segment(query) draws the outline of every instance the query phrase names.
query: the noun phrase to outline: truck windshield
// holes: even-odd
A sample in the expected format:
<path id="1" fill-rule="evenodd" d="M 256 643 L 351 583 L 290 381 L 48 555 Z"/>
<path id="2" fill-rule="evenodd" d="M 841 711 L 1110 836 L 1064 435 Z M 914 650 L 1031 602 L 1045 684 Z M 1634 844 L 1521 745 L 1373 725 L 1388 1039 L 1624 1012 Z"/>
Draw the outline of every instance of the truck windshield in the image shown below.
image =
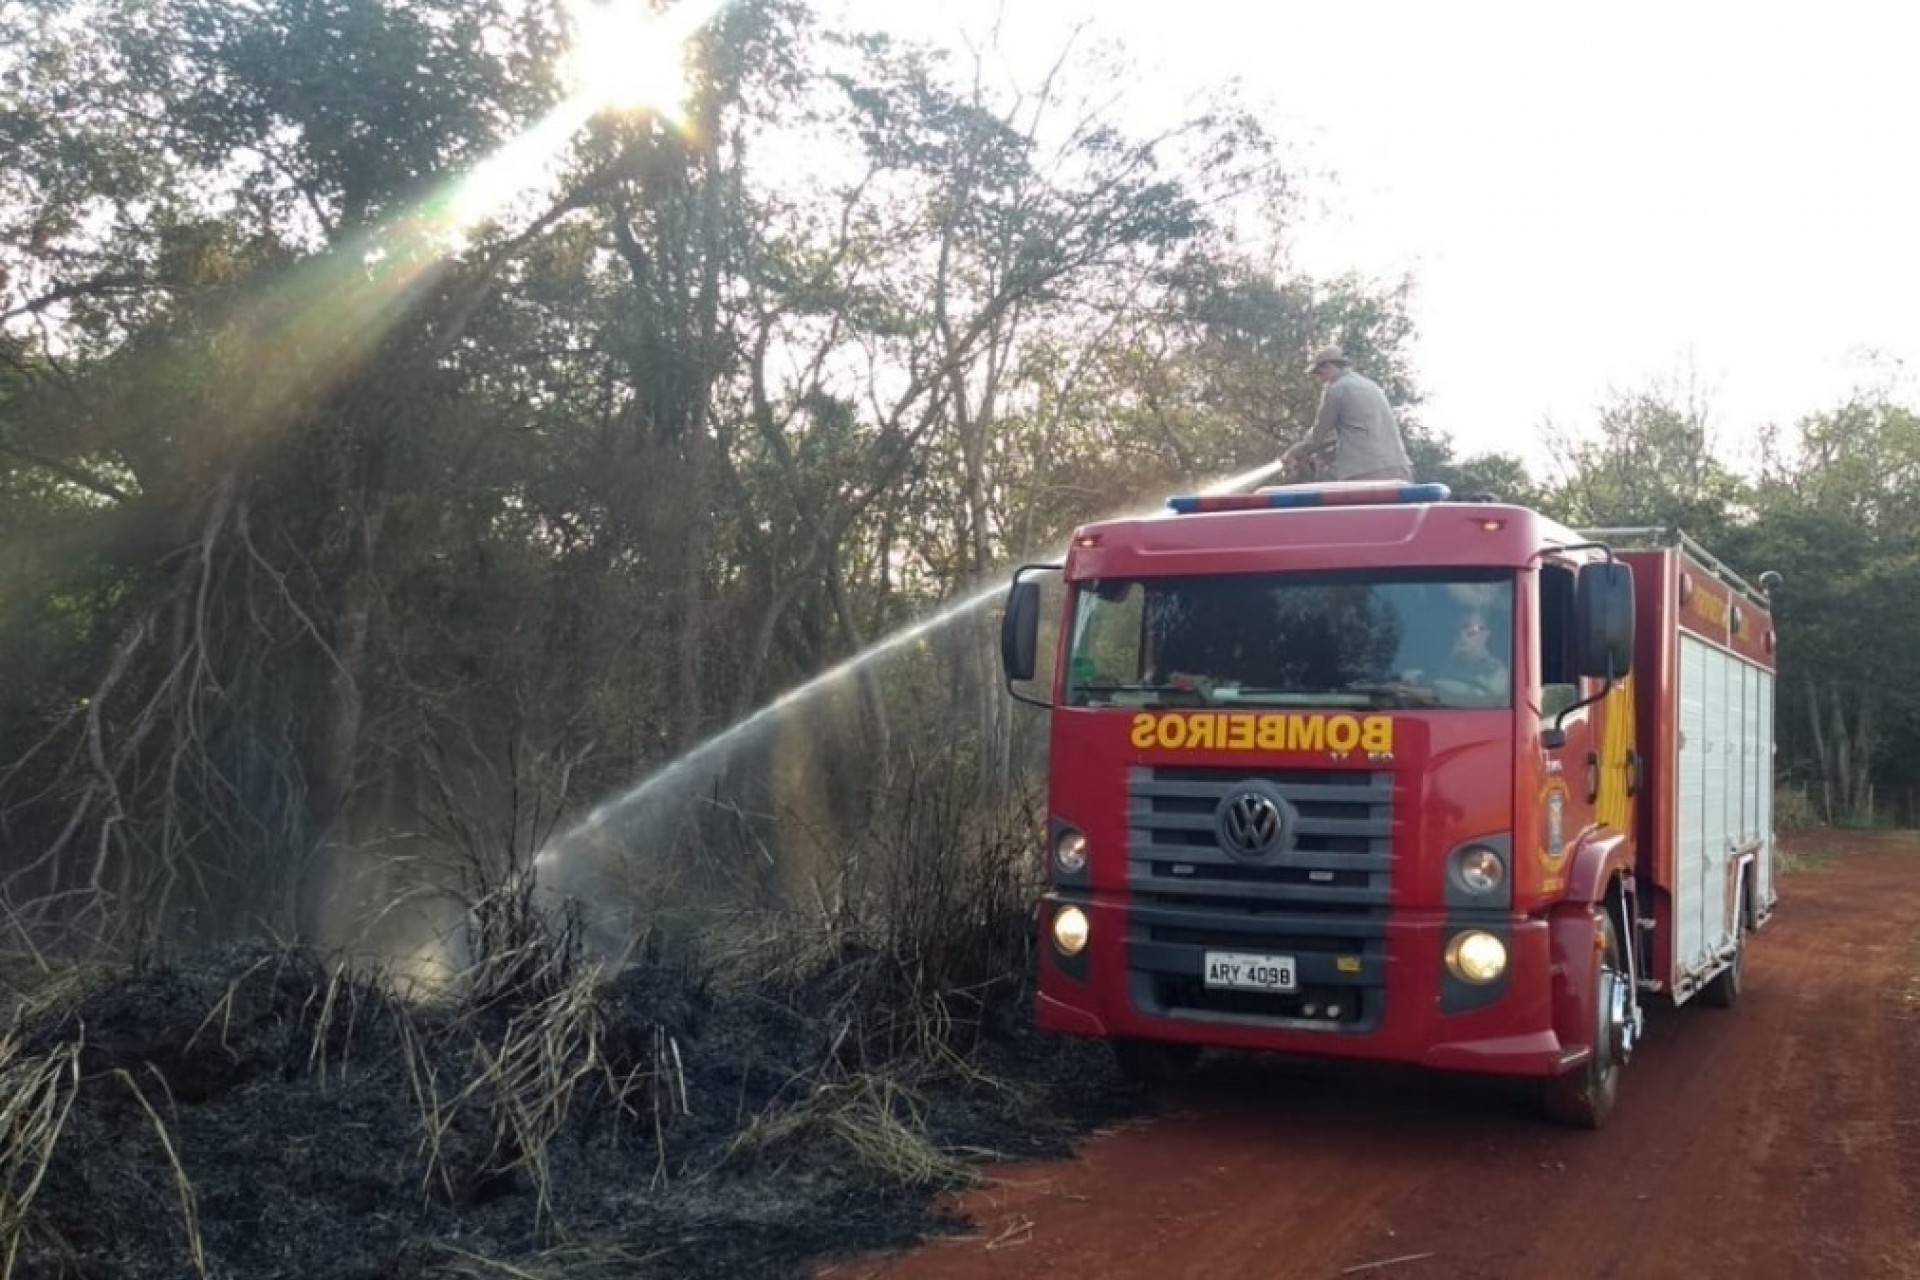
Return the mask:
<path id="1" fill-rule="evenodd" d="M 1201 705 L 1504 708 L 1513 704 L 1513 578 L 1511 572 L 1451 570 L 1437 572 L 1278 574 L 1105 580 L 1078 584 L 1066 694 L 1068 703 L 1081 706 L 1186 706 Z"/>

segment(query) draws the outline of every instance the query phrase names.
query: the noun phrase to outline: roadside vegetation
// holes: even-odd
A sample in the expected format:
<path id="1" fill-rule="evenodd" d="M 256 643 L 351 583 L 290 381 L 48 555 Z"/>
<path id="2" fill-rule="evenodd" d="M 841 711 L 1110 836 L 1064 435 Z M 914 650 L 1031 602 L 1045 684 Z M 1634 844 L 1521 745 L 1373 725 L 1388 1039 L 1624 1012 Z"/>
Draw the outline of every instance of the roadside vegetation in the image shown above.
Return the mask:
<path id="1" fill-rule="evenodd" d="M 0 9 L 0 803 L 0 952 L 15 1008 L 0 1047 L 0 1274 L 26 1276 L 785 1275 L 819 1252 L 883 1245 L 938 1226 L 928 1197 L 998 1155 L 1054 1149 L 1130 1102 L 1099 1053 L 1031 1035 L 1027 984 L 1045 727 L 1003 695 L 994 654 L 993 587 L 1016 562 L 1053 558 L 1075 524 L 1268 464 L 1312 416 L 1304 354 L 1335 339 L 1394 397 L 1421 477 L 1536 504 L 1581 526 L 1683 526 L 1742 572 L 1777 570 L 1782 821 L 1873 827 L 1920 816 L 1920 506 L 1920 417 L 1886 386 L 1767 432 L 1756 457 L 1724 458 L 1710 406 L 1685 385 L 1650 384 L 1560 427 L 1550 475 L 1503 455 L 1464 457 L 1423 423 L 1409 361 L 1413 282 L 1309 278 L 1288 266 L 1302 179 L 1252 104 L 1225 93 L 1165 121 L 1123 119 L 1125 57 L 1081 42 L 1044 79 L 1016 83 L 989 40 L 967 59 L 828 25 L 788 0 L 739 0 L 696 36 L 684 113 L 596 112 L 520 167 L 482 164 L 569 101 L 561 13 L 517 0 L 345 0 L 236 6 L 224 0 L 50 0 Z"/>
<path id="2" fill-rule="evenodd" d="M 1025 916 L 1030 889 L 1025 830 L 954 834 L 931 784 L 885 838 L 916 837 L 941 860 L 935 879 L 852 885 L 841 918 L 793 921 L 722 949 L 713 938 L 664 943 L 615 971 L 584 955 L 575 921 L 543 911 L 517 882 L 474 905 L 469 967 L 435 994 L 299 946 L 243 942 L 188 956 L 145 955 L 131 963 L 26 971 L 16 981 L 13 1029 L 0 1042 L 0 1274 L 22 1277 L 499 1277 L 792 1276 L 820 1258 L 894 1247 L 959 1225 L 938 1215 L 935 1194 L 970 1184 L 995 1160 L 1065 1153 L 1072 1138 L 1140 1103 L 1096 1047 L 1044 1041 L 1029 1029 Z"/>

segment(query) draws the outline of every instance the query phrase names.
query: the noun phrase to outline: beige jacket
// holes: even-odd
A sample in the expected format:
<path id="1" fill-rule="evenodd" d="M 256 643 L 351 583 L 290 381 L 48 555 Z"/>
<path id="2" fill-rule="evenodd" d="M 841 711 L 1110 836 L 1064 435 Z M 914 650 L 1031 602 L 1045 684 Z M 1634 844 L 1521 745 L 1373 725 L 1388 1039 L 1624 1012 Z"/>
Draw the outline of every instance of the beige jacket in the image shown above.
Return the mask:
<path id="1" fill-rule="evenodd" d="M 1332 456 L 1332 478 L 1338 481 L 1398 470 L 1410 480 L 1411 468 L 1394 414 L 1381 388 L 1373 381 L 1348 369 L 1324 387 L 1313 430 L 1305 445 L 1310 455 Z"/>

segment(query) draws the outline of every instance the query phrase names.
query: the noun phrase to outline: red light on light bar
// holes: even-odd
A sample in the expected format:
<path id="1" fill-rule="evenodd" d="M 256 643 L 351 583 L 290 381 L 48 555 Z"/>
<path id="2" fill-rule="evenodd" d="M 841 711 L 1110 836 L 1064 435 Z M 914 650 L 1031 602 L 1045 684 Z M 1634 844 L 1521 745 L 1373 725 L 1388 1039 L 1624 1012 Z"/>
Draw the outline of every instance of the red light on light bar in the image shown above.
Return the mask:
<path id="1" fill-rule="evenodd" d="M 1291 509 L 1329 506 L 1414 504 L 1447 501 L 1451 496 L 1451 489 L 1443 484 L 1337 482 L 1332 484 L 1267 487 L 1250 494 L 1203 495 L 1168 498 L 1167 504 L 1175 512 L 1185 514 L 1263 509 Z"/>
<path id="2" fill-rule="evenodd" d="M 1168 498 L 1168 506 L 1182 514 L 1191 513 L 1270 509 L 1273 505 L 1264 494 L 1205 495 L 1190 497 Z"/>

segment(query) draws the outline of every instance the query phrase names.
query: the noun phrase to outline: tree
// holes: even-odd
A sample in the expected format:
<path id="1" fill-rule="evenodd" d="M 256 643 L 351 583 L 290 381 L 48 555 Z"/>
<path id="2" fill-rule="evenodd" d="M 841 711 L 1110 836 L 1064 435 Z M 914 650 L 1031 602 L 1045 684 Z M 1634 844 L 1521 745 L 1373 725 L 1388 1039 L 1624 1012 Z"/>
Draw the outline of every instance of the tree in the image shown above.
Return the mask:
<path id="1" fill-rule="evenodd" d="M 1911 748 L 1920 739 L 1920 661 L 1908 639 L 1920 625 L 1920 518 L 1907 495 L 1920 475 L 1920 416 L 1882 398 L 1868 398 L 1802 420 L 1789 431 L 1770 433 L 1754 501 L 1756 519 L 1727 539 L 1739 562 L 1782 573 L 1776 621 L 1781 640 L 1780 737 L 1788 763 L 1814 783 L 1822 812 L 1828 821 L 1866 824 L 1875 820 L 1887 789 L 1897 794 L 1920 779 Z"/>
<path id="2" fill-rule="evenodd" d="M 1248 258 L 1235 235 L 1249 204 L 1280 207 L 1288 186 L 1263 132 L 1225 102 L 1146 137 L 1111 122 L 1124 73 L 1106 65 L 1003 96 L 921 48 L 817 27 L 784 0 L 733 3 L 696 39 L 686 120 L 600 113 L 563 138 L 541 123 L 585 118 L 560 82 L 558 14 L 494 0 L 300 0 L 262 7 L 205 0 L 50 2 L 0 14 L 0 525 L 14 554 L 0 568 L 0 824 L 13 917 L 218 937 L 258 921 L 331 939 L 364 865 L 384 902 L 420 880 L 445 885 L 448 856 L 493 877 L 537 848 L 580 795 L 628 785 L 779 690 L 804 682 L 940 603 L 977 598 L 979 576 L 1113 504 L 1268 460 L 1314 390 L 1297 369 L 1310 346 L 1335 336 L 1366 355 L 1405 401 L 1403 295 L 1298 279 Z M 896 720 L 954 759 L 987 762 L 1012 739 L 984 642 L 954 630 L 903 655 L 915 706 Z M 883 724 L 819 781 L 779 747 L 782 794 L 849 793 L 884 778 L 893 753 Z M 525 187 L 481 207 L 471 175 L 507 176 Z M 877 725 L 884 680 L 869 680 L 867 715 Z"/>
<path id="3" fill-rule="evenodd" d="M 1551 430 L 1558 474 L 1549 479 L 1545 500 L 1555 512 L 1577 527 L 1643 527 L 1682 528 L 1710 542 L 1739 515 L 1745 487 L 1715 456 L 1707 406 L 1697 395 L 1656 388 L 1621 396 L 1601 407 L 1594 430 L 1583 435 Z"/>
<path id="4" fill-rule="evenodd" d="M 6 13 L 10 111 L 3 128 L 10 185 L 0 211 L 8 332 L 44 334 L 9 400 L 6 456 L 18 475 L 90 495 L 76 555 L 50 594 L 84 611 L 94 650 L 19 728 L 18 760 L 61 760 L 44 788 L 8 788 L 15 836 L 36 853 L 12 870 L 8 887 L 56 904 L 103 903 L 137 923 L 166 919 L 220 932 L 257 911 L 287 920 L 317 853 L 337 840 L 360 777 L 366 711 L 382 665 L 383 584 L 406 572 L 389 551 L 423 552 L 426 502 L 466 433 L 462 380 L 451 358 L 475 284 L 420 238 L 405 214 L 433 176 L 491 146 L 502 114 L 539 96 L 515 89 L 514 66 L 527 52 L 506 9 L 483 4 L 389 6 L 357 0 L 248 9 L 179 0 L 161 5 L 47 6 Z M 6 636 L 10 648 L 34 644 L 30 631 Z"/>

